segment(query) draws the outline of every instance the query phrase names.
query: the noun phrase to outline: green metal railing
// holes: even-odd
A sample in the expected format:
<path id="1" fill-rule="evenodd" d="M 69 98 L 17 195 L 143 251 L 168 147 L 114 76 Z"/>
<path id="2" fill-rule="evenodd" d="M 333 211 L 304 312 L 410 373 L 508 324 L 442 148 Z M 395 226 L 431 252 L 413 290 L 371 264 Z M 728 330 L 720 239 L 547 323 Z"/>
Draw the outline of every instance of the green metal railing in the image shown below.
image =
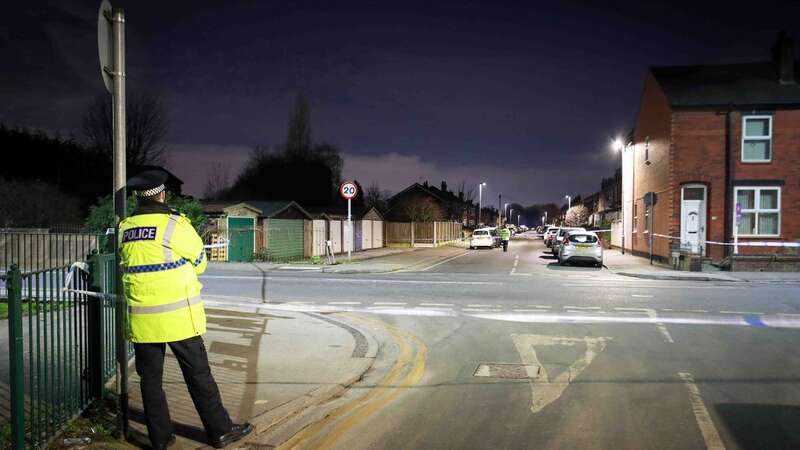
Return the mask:
<path id="1" fill-rule="evenodd" d="M 5 289 L 8 300 L 9 326 L 9 347 L 10 423 L 13 449 L 34 448 L 43 447 L 73 419 L 95 400 L 103 396 L 105 383 L 116 374 L 115 344 L 115 303 L 111 295 L 114 275 L 114 253 L 99 253 L 95 251 L 89 258 L 88 272 L 72 264 L 67 264 L 35 270 L 23 271 L 15 264 L 0 275 L 0 283 Z M 129 346 L 129 356 L 133 349 Z"/>

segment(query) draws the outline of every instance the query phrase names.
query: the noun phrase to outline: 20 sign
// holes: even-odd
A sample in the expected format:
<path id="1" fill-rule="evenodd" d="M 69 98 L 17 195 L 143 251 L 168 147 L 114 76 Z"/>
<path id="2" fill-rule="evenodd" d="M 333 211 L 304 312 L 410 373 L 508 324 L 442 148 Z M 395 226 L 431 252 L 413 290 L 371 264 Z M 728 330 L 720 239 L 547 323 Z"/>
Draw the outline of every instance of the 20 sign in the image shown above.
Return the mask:
<path id="1" fill-rule="evenodd" d="M 354 182 L 350 181 L 344 181 L 340 186 L 340 195 L 345 199 L 350 200 L 356 197 L 358 193 L 358 187 Z"/>

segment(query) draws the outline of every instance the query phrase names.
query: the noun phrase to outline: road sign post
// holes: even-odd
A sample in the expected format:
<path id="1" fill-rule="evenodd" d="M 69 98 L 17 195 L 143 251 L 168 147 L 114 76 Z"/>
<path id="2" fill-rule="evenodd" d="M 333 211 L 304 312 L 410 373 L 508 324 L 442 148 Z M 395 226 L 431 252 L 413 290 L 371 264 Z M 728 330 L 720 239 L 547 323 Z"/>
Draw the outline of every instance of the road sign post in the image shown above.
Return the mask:
<path id="1" fill-rule="evenodd" d="M 354 233 L 351 214 L 352 213 L 351 204 L 352 199 L 358 195 L 358 188 L 354 181 L 345 181 L 340 186 L 340 195 L 347 200 L 348 208 L 347 219 L 348 229 L 350 237 L 350 241 L 347 248 L 348 254 L 348 261 L 351 261 L 351 252 L 354 245 Z"/>
<path id="2" fill-rule="evenodd" d="M 98 46 L 101 74 L 106 87 L 112 95 L 113 103 L 113 177 L 114 219 L 115 231 L 126 216 L 126 122 L 125 77 L 125 49 L 124 34 L 125 18 L 124 11 L 119 8 L 113 9 L 108 0 L 103 0 L 98 11 Z M 126 315 L 126 302 L 123 296 L 121 262 L 118 244 L 118 239 L 114 236 L 115 270 L 113 288 L 115 307 L 116 346 L 115 351 L 117 363 L 117 390 L 120 411 L 119 418 L 120 432 L 125 440 L 128 436 L 128 355 L 125 331 Z"/>

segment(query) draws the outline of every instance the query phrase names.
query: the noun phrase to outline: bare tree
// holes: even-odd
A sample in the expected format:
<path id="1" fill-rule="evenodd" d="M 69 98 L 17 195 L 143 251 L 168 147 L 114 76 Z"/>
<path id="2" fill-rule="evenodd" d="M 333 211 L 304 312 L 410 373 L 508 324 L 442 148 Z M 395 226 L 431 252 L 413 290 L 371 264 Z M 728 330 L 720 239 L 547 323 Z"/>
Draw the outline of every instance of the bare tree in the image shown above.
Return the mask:
<path id="1" fill-rule="evenodd" d="M 389 191 L 381 190 L 379 185 L 373 181 L 366 190 L 364 196 L 364 202 L 367 207 L 374 207 L 380 211 L 385 211 L 388 205 L 388 201 L 390 197 Z"/>
<path id="2" fill-rule="evenodd" d="M 406 214 L 412 222 L 432 222 L 442 220 L 442 214 L 440 208 L 430 198 L 426 198 L 408 204 L 405 209 Z"/>
<path id="3" fill-rule="evenodd" d="M 476 189 L 475 185 L 471 185 L 471 187 L 467 188 L 466 180 L 462 180 L 459 185 L 458 190 L 459 193 L 463 193 L 463 200 L 466 202 L 471 202 L 475 200 L 475 195 Z"/>
<path id="4" fill-rule="evenodd" d="M 222 195 L 230 186 L 230 179 L 229 174 L 230 170 L 230 166 L 227 162 L 219 161 L 213 164 L 209 173 L 204 191 L 203 198 L 209 200 L 219 199 Z"/>
<path id="5" fill-rule="evenodd" d="M 146 93 L 127 94 L 126 103 L 126 159 L 128 164 L 134 166 L 163 163 L 166 148 L 161 142 L 168 130 L 168 119 L 166 109 L 160 97 Z M 90 146 L 98 149 L 111 156 L 113 149 L 113 114 L 111 100 L 108 95 L 102 95 L 95 98 L 84 114 L 82 121 L 82 131 Z"/>

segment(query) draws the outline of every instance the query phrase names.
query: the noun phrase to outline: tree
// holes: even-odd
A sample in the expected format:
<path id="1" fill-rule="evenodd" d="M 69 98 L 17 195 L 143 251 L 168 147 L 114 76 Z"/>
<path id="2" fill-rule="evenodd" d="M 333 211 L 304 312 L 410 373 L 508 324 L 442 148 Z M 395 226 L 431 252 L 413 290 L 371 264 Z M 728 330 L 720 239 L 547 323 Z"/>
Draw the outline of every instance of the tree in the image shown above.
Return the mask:
<path id="1" fill-rule="evenodd" d="M 203 198 L 207 200 L 213 200 L 218 199 L 230 188 L 229 171 L 229 164 L 226 162 L 219 161 L 213 164 L 210 175 L 207 180 L 203 195 Z"/>
<path id="2" fill-rule="evenodd" d="M 388 201 L 391 196 L 388 191 L 380 189 L 380 187 L 377 183 L 373 182 L 366 190 L 364 194 L 364 204 L 368 207 L 373 207 L 382 212 L 387 210 Z"/>
<path id="3" fill-rule="evenodd" d="M 432 222 L 441 220 L 441 212 L 439 208 L 431 198 L 425 198 L 410 203 L 406 206 L 405 211 L 410 220 L 414 222 Z"/>
<path id="4" fill-rule="evenodd" d="M 570 208 L 566 213 L 565 218 L 565 222 L 567 226 L 571 226 L 575 227 L 587 224 L 590 214 L 589 209 L 582 205 L 578 205 Z"/>
<path id="5" fill-rule="evenodd" d="M 126 161 L 129 166 L 156 165 L 161 165 L 164 159 L 166 148 L 161 142 L 166 134 L 168 127 L 168 115 L 165 107 L 160 97 L 147 93 L 129 93 L 126 98 Z M 90 146 L 100 150 L 111 160 L 113 152 L 113 110 L 110 96 L 104 94 L 95 98 L 87 108 L 82 119 L 82 131 Z"/>
<path id="6" fill-rule="evenodd" d="M 301 93 L 297 95 L 294 107 L 289 116 L 286 146 L 286 150 L 289 155 L 301 155 L 310 152 L 312 148 L 310 110 L 308 101 L 304 95 Z"/>
<path id="7" fill-rule="evenodd" d="M 200 202 L 192 197 L 184 196 L 174 196 L 168 193 L 166 200 L 167 205 L 174 208 L 187 217 L 201 236 L 204 234 L 207 220 Z M 89 232 L 104 233 L 106 229 L 110 228 L 114 226 L 113 217 L 113 203 L 110 195 L 101 199 L 96 205 L 91 207 L 90 211 L 85 221 L 85 227 Z M 127 198 L 127 215 L 131 215 L 134 211 L 136 207 L 136 198 L 132 195 Z"/>
<path id="8" fill-rule="evenodd" d="M 62 191 L 55 184 L 40 182 L 32 183 L 9 180 L 0 178 L 0 228 L 18 228 L 41 227 L 48 228 L 55 224 L 74 224 L 80 222 L 79 203 L 77 198 Z"/>

